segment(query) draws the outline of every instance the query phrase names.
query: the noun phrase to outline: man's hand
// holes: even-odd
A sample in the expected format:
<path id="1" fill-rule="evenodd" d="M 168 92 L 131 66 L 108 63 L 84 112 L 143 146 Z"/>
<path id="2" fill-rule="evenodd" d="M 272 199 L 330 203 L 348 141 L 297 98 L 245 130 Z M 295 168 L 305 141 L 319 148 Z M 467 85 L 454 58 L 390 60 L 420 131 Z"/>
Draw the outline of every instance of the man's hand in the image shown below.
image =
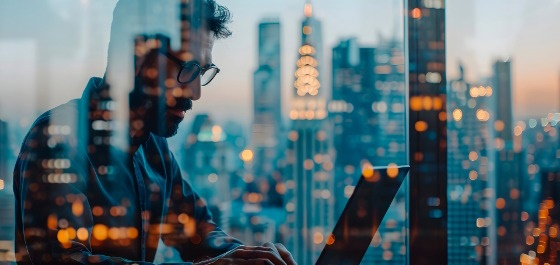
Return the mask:
<path id="1" fill-rule="evenodd" d="M 261 246 L 241 246 L 221 256 L 209 261 L 199 263 L 199 264 L 228 265 L 236 264 L 243 265 L 296 265 L 296 263 L 291 255 L 285 247 L 281 244 L 266 243 Z"/>

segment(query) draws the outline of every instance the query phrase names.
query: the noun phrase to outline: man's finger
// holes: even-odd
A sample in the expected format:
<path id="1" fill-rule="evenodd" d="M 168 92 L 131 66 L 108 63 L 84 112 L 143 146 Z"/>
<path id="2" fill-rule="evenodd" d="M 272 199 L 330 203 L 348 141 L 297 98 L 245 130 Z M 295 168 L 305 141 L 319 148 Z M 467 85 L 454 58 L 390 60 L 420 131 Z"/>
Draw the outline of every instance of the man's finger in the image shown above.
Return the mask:
<path id="1" fill-rule="evenodd" d="M 215 265 L 273 265 L 275 264 L 266 259 L 254 259 L 248 260 L 244 259 L 228 258 L 224 258 L 210 264 Z"/>
<path id="2" fill-rule="evenodd" d="M 255 260 L 251 260 L 249 264 L 248 262 L 247 264 L 256 265 L 274 265 L 274 263 L 269 260 L 265 259 L 257 259 Z M 238 263 L 234 263 L 232 264 L 236 264 Z"/>
<path id="3" fill-rule="evenodd" d="M 282 243 L 276 243 L 275 246 L 283 260 L 289 265 L 295 265 L 297 264 L 291 254 Z"/>
<path id="4" fill-rule="evenodd" d="M 270 261 L 275 265 L 287 265 L 282 259 L 279 255 L 271 251 L 267 251 L 252 249 L 238 249 L 232 253 L 231 257 L 235 258 L 252 259 L 265 259 Z"/>

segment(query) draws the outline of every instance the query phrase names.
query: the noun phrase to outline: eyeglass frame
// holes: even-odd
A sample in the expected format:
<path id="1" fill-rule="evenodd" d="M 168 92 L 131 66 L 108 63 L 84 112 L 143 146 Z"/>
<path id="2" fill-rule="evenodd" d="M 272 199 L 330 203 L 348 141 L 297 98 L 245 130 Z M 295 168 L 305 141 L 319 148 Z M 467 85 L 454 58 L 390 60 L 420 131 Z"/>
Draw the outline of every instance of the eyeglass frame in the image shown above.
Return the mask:
<path id="1" fill-rule="evenodd" d="M 183 84 L 187 84 L 193 81 L 198 77 L 202 77 L 208 70 L 212 69 L 216 69 L 216 73 L 204 84 L 201 83 L 201 86 L 205 86 L 209 84 L 216 76 L 221 70 L 214 64 L 208 66 L 202 67 L 198 62 L 193 60 L 186 62 L 182 60 L 167 52 L 160 51 L 169 59 L 180 66 L 181 68 L 178 73 L 176 79 L 178 83 Z M 196 66 L 198 73 L 194 74 L 190 77 L 189 81 L 183 82 L 180 79 L 182 71 L 186 69 L 186 66 L 190 66 L 192 65 Z"/>

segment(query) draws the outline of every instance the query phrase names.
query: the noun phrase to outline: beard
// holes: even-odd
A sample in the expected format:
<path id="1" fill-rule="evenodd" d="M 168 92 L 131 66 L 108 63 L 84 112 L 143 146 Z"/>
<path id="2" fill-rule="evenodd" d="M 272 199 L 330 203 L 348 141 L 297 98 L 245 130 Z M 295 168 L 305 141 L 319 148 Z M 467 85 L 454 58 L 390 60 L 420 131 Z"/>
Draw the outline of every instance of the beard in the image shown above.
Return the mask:
<path id="1" fill-rule="evenodd" d="M 179 126 L 184 117 L 172 113 L 177 111 L 181 112 L 186 112 L 192 108 L 192 100 L 185 98 L 176 98 L 176 104 L 173 106 L 168 106 L 163 102 L 159 101 L 157 97 L 148 97 L 145 104 L 146 108 L 144 119 L 145 130 L 155 135 L 166 138 L 172 137 L 177 134 Z M 162 108 L 158 107 L 163 104 Z"/>
<path id="2" fill-rule="evenodd" d="M 162 134 L 156 134 L 156 135 L 167 138 L 171 137 L 176 135 L 178 131 L 179 125 L 183 119 L 175 116 L 171 114 L 166 113 L 165 116 L 165 126 Z"/>

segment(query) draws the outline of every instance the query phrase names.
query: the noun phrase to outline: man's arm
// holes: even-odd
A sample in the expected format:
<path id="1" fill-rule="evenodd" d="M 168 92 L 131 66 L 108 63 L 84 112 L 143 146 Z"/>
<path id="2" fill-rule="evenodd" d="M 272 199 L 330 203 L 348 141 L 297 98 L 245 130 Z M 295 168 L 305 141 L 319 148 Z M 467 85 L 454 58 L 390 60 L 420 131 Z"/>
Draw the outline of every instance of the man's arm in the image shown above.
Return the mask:
<path id="1" fill-rule="evenodd" d="M 88 172 L 88 163 L 69 136 L 52 134 L 46 135 L 49 129 L 48 119 L 33 127 L 23 144 L 14 172 L 14 191 L 16 199 L 16 256 L 19 264 L 97 264 L 118 265 L 131 264 L 152 265 L 148 262 L 132 261 L 123 258 L 92 254 L 91 240 L 93 225 L 92 211 L 84 192 L 87 186 Z"/>
<path id="2" fill-rule="evenodd" d="M 188 182 L 183 179 L 178 165 L 172 153 L 168 151 L 170 174 L 172 181 L 172 185 L 169 196 L 170 200 L 163 224 L 174 226 L 173 233 L 162 233 L 162 239 L 164 243 L 177 249 L 180 253 L 183 260 L 195 261 L 207 259 L 219 256 L 244 244 L 240 241 L 230 236 L 220 229 L 213 220 L 212 216 L 203 199 L 196 193 Z"/>
<path id="3" fill-rule="evenodd" d="M 282 244 L 267 243 L 262 246 L 244 246 L 242 242 L 230 236 L 220 229 L 212 219 L 212 216 L 205 203 L 193 190 L 189 183 L 183 179 L 178 165 L 171 152 L 169 152 L 171 166 L 173 177 L 173 186 L 169 211 L 172 216 L 179 216 L 176 223 L 168 218 L 164 223 L 172 222 L 175 228 L 176 233 L 169 233 L 162 236 L 165 243 L 178 249 L 183 260 L 191 260 L 201 264 L 276 264 L 280 265 L 296 264 L 291 255 Z M 180 197 L 178 191 L 181 191 Z"/>

